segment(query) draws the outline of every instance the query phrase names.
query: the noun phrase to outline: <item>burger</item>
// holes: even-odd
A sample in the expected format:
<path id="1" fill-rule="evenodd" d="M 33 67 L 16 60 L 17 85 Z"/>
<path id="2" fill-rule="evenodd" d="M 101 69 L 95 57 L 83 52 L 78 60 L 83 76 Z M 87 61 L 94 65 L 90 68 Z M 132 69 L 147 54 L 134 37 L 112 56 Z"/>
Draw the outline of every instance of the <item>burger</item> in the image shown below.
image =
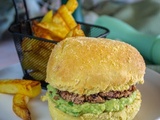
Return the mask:
<path id="1" fill-rule="evenodd" d="M 50 56 L 47 67 L 47 71 L 46 82 L 48 83 L 46 96 L 48 103 L 50 114 L 53 120 L 132 120 L 136 115 L 140 109 L 141 103 L 141 95 L 139 91 L 136 87 L 136 84 L 144 84 L 145 65 L 144 60 L 140 53 L 132 46 L 126 43 L 120 41 L 103 38 L 81 37 L 70 37 L 56 44 Z"/>

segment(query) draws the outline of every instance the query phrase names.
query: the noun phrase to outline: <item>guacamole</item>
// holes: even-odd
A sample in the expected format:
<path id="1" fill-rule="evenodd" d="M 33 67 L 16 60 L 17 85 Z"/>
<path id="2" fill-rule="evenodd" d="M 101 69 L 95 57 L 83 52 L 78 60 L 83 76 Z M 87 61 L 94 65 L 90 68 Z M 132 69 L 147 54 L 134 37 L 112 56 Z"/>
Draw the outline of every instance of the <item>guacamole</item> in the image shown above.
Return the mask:
<path id="1" fill-rule="evenodd" d="M 48 90 L 48 91 L 52 91 L 53 92 L 48 92 L 49 94 L 49 96 L 56 106 L 57 108 L 64 112 L 73 116 L 79 116 L 86 113 L 99 114 L 105 112 L 119 111 L 123 109 L 126 106 L 132 103 L 136 97 L 136 91 L 131 95 L 130 96 L 130 97 L 118 99 L 113 99 L 105 101 L 107 102 L 101 103 L 89 103 L 87 102 L 83 104 L 79 105 L 80 104 L 75 104 L 71 102 L 69 102 L 63 99 L 57 94 L 56 95 L 57 91 L 57 90 L 49 85 L 47 86 Z M 57 100 L 53 99 L 55 96 L 59 98 Z"/>

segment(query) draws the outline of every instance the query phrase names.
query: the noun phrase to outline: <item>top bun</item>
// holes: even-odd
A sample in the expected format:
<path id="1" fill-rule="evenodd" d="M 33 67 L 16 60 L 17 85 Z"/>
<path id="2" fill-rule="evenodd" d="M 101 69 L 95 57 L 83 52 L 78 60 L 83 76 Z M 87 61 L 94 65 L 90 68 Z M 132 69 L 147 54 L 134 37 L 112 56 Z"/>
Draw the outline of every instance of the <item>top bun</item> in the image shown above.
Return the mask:
<path id="1" fill-rule="evenodd" d="M 70 37 L 72 38 L 67 38 L 56 45 L 55 46 L 50 56 L 47 67 L 47 74 L 46 81 L 52 86 L 60 90 L 65 91 L 76 93 L 81 95 L 84 94 L 88 95 L 97 93 L 102 92 L 107 92 L 111 90 L 116 90 L 120 91 L 129 89 L 130 86 L 139 83 L 144 83 L 145 65 L 143 58 L 137 50 L 137 49 L 126 43 L 114 40 L 103 38 L 79 37 Z"/>

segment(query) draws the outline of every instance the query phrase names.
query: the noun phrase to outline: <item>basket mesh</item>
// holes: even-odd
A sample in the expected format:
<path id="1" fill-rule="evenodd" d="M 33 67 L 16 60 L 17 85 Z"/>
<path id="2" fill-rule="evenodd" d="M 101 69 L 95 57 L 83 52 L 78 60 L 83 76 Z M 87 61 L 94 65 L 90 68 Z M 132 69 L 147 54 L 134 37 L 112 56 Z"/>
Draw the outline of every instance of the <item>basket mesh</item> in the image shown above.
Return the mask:
<path id="1" fill-rule="evenodd" d="M 17 51 L 21 64 L 24 74 L 24 79 L 27 79 L 38 80 L 42 82 L 42 87 L 46 87 L 46 83 L 44 82 L 46 75 L 46 70 L 47 62 L 49 58 L 51 51 L 57 42 L 53 40 L 52 41 L 50 40 L 45 39 L 36 37 L 32 35 L 31 27 L 30 27 L 32 23 L 32 20 L 38 19 L 40 18 L 35 18 L 35 19 L 24 21 L 20 23 L 14 24 L 10 27 L 10 31 L 13 35 L 14 40 Z M 93 25 L 78 22 L 81 26 L 82 29 L 87 37 L 106 37 L 109 32 L 109 30 L 105 28 Z"/>

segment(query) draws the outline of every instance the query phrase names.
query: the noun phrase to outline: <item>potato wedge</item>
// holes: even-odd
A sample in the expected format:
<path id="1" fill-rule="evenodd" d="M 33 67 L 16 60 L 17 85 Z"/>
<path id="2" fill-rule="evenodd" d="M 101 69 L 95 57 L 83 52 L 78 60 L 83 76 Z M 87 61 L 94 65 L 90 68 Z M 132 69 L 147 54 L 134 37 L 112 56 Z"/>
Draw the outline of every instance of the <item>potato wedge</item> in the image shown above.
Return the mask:
<path id="1" fill-rule="evenodd" d="M 51 55 L 50 54 L 55 45 L 54 43 L 45 42 L 41 41 L 41 43 L 39 47 L 40 47 L 39 52 L 39 54 L 43 55 L 42 56 L 47 54 Z M 45 57 L 46 57 L 46 56 L 45 55 Z"/>
<path id="2" fill-rule="evenodd" d="M 38 52 L 34 51 L 30 51 L 32 52 L 26 52 L 23 54 L 24 56 L 22 60 L 22 66 L 25 70 L 29 69 L 30 70 L 37 70 L 44 71 L 45 73 L 46 70 L 47 62 L 49 58 L 49 55 L 47 54 L 43 54 L 43 56 L 40 54 L 35 54 Z"/>
<path id="3" fill-rule="evenodd" d="M 51 9 L 50 11 L 46 13 L 46 14 L 43 18 L 41 22 L 52 22 L 53 11 Z"/>
<path id="4" fill-rule="evenodd" d="M 31 39 L 31 38 L 26 37 L 24 38 L 23 39 L 22 46 L 22 50 L 23 52 L 34 51 L 32 50 L 37 51 L 37 48 L 38 50 L 40 43 L 41 45 L 41 42 L 35 39 Z"/>
<path id="5" fill-rule="evenodd" d="M 63 26 L 68 29 L 68 32 L 70 30 L 68 26 L 66 24 L 64 20 L 58 12 L 56 12 L 53 16 L 52 21 L 54 22 L 52 23 L 58 24 L 62 26 Z"/>
<path id="6" fill-rule="evenodd" d="M 74 18 L 71 13 L 70 13 L 65 5 L 62 5 L 58 10 L 58 12 L 65 22 L 66 24 L 70 29 L 70 30 L 77 26 L 77 24 Z"/>
<path id="7" fill-rule="evenodd" d="M 27 106 L 27 102 L 28 103 L 30 98 L 28 96 L 20 94 L 15 94 L 13 97 L 13 103 L 12 108 L 15 114 L 24 120 L 31 120 L 31 114 Z"/>
<path id="8" fill-rule="evenodd" d="M 66 37 L 79 36 L 84 36 L 82 30 L 75 28 L 77 29 L 73 29 L 77 26 L 77 23 L 72 15 L 72 14 L 76 9 L 78 7 L 78 3 L 77 0 L 68 0 L 66 4 L 61 5 L 59 9 L 53 14 L 52 11 L 50 11 L 44 16 L 40 22 L 36 21 L 33 21 L 32 28 L 33 31 L 35 36 L 41 37 L 47 39 L 56 41 L 60 41 L 66 38 Z"/>
<path id="9" fill-rule="evenodd" d="M 17 79 L 15 80 L 0 80 L 0 93 L 13 94 L 22 94 L 30 97 L 31 98 L 38 96 L 41 92 L 41 83 L 37 81 L 27 80 L 23 80 Z"/>
<path id="10" fill-rule="evenodd" d="M 46 23 L 42 22 L 38 23 L 37 21 L 33 21 L 32 28 L 34 32 L 35 36 L 42 37 L 40 38 L 45 38 L 50 40 L 59 41 L 63 39 L 64 39 L 64 38 L 67 34 L 69 32 L 68 28 L 58 24 L 54 23 Z"/>
<path id="11" fill-rule="evenodd" d="M 75 11 L 78 6 L 78 4 L 77 0 L 68 0 L 68 2 L 66 4 L 67 9 L 68 9 L 71 14 Z"/>
<path id="12" fill-rule="evenodd" d="M 69 32 L 66 37 L 80 36 L 85 36 L 84 32 L 82 30 L 80 25 L 79 24 Z"/>
<path id="13" fill-rule="evenodd" d="M 51 53 L 52 49 L 53 49 L 55 44 L 43 41 L 38 41 L 40 40 L 33 39 L 26 37 L 25 37 L 22 42 L 22 53 L 23 55 L 21 63 L 22 63 L 22 66 L 24 70 L 29 70 L 28 74 L 34 78 L 34 79 L 39 80 L 44 80 L 46 75 L 46 70 L 47 62 Z"/>

